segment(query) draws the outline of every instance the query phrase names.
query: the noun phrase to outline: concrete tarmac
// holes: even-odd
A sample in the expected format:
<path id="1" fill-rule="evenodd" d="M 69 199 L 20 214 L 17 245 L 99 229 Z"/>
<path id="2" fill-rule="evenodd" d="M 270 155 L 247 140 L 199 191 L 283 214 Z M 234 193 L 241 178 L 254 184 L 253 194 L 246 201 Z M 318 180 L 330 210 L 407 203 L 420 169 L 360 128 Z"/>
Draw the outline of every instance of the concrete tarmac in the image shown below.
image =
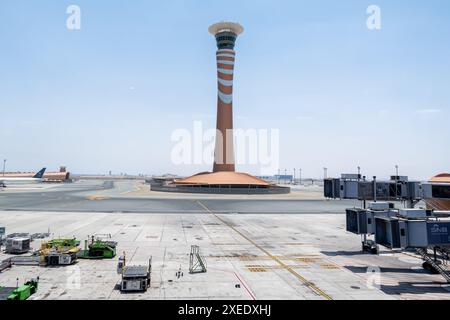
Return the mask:
<path id="1" fill-rule="evenodd" d="M 261 196 L 240 196 L 194 195 L 184 194 L 179 198 L 159 192 L 148 192 L 148 196 L 140 194 L 134 196 L 132 192 L 142 186 L 139 182 L 131 181 L 112 182 L 108 181 L 88 181 L 69 184 L 44 186 L 27 189 L 7 189 L 0 193 L 0 210 L 20 210 L 74 212 L 119 212 L 142 213 L 196 213 L 203 212 L 203 208 L 196 201 L 202 201 L 215 212 L 232 213 L 253 213 L 257 214 L 270 213 L 343 213 L 346 208 L 356 206 L 357 202 L 348 200 L 338 201 L 332 201 L 321 198 L 320 191 L 314 193 L 308 198 L 296 198 L 295 195 L 282 199 L 276 196 L 267 195 Z M 144 188 L 150 189 L 147 184 Z"/>
<path id="2" fill-rule="evenodd" d="M 50 227 L 51 237 L 76 237 L 83 242 L 91 234 L 111 234 L 113 240 L 118 241 L 118 255 L 125 251 L 129 264 L 145 264 L 152 256 L 152 284 L 146 293 L 122 294 L 116 289 L 121 277 L 116 273 L 117 257 L 110 260 L 80 260 L 74 265 L 57 268 L 49 268 L 34 266 L 14 266 L 0 274 L 0 285 L 10 287 L 34 277 L 40 276 L 39 291 L 30 299 L 224 299 L 237 300 L 292 299 L 332 300 L 347 299 L 450 299 L 447 284 L 441 276 L 427 273 L 421 266 L 422 262 L 413 252 L 402 253 L 381 248 L 380 255 L 372 255 L 361 252 L 360 237 L 345 231 L 345 207 L 357 204 L 352 202 L 324 200 L 316 189 L 309 189 L 301 195 L 294 194 L 285 199 L 244 197 L 184 195 L 177 199 L 172 195 L 157 194 L 141 189 L 143 184 L 133 181 L 110 182 L 94 181 L 83 181 L 71 184 L 27 186 L 23 188 L 9 188 L 0 192 L 0 225 L 6 227 L 7 233 L 20 232 L 46 232 Z M 197 274 L 188 273 L 190 245 L 199 245 L 207 263 L 208 272 Z M 31 244 L 35 250 L 40 247 L 40 240 L 35 240 Z M 0 261 L 11 256 L 0 251 Z M 182 278 L 175 275 L 180 269 L 183 273 Z"/>

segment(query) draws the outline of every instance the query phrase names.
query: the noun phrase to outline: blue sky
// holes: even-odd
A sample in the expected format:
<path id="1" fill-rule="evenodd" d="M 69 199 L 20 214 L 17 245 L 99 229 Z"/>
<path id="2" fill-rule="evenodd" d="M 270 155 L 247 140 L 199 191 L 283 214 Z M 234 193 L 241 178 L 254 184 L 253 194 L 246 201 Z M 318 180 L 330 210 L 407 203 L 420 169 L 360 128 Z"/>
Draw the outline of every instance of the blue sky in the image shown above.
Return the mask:
<path id="1" fill-rule="evenodd" d="M 450 171 L 450 125 L 450 1 L 362 1 L 304 1 L 232 0 L 102 1 L 0 0 L 0 158 L 7 158 L 8 170 L 35 170 L 44 165 L 53 170 L 64 163 L 71 171 L 80 173 L 119 172 L 159 174 L 165 172 L 188 174 L 210 169 L 210 165 L 175 166 L 171 161 L 171 133 L 178 128 L 192 129 L 194 121 L 203 121 L 205 127 L 214 127 L 216 107 L 215 41 L 207 31 L 208 25 L 221 20 L 239 21 L 246 29 L 237 41 L 234 92 L 235 128 L 280 129 L 280 169 L 302 168 L 304 176 L 320 177 L 324 166 L 329 167 L 329 176 L 352 171 L 360 164 L 365 174 L 385 177 L 392 173 L 396 164 L 400 165 L 400 173 L 423 179 L 442 171 Z M 81 30 L 70 31 L 66 27 L 66 7 L 72 3 L 81 7 Z M 376 31 L 368 30 L 366 9 L 372 3 L 381 7 L 382 28 Z M 258 173 L 256 168 L 239 168 Z"/>

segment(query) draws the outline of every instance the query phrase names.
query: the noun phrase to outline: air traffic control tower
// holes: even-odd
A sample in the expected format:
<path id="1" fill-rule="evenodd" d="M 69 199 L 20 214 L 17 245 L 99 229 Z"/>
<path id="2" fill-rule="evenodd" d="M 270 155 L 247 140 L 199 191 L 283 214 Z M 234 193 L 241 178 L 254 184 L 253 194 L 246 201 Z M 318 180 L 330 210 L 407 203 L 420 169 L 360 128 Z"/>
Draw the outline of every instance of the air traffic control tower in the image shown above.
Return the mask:
<path id="1" fill-rule="evenodd" d="M 233 137 L 233 101 L 232 97 L 233 89 L 233 79 L 235 56 L 234 46 L 238 35 L 243 32 L 243 28 L 239 23 L 225 22 L 220 22 L 210 26 L 208 30 L 216 39 L 218 49 L 216 53 L 218 86 L 217 117 L 217 133 L 222 133 L 216 135 L 216 140 L 214 158 L 213 172 L 226 171 L 235 171 Z"/>
<path id="2" fill-rule="evenodd" d="M 210 26 L 208 30 L 216 38 L 217 50 L 216 55 L 218 86 L 216 134 L 213 169 L 212 172 L 202 172 L 183 179 L 176 179 L 171 183 L 164 185 L 160 182 L 154 182 L 151 186 L 152 190 L 161 191 L 177 192 L 200 193 L 214 193 L 251 194 L 290 193 L 290 187 L 281 187 L 247 173 L 235 172 L 234 148 L 233 143 L 233 81 L 235 57 L 235 53 L 234 49 L 236 40 L 239 34 L 243 33 L 243 28 L 240 24 L 231 22 L 219 22 Z"/>

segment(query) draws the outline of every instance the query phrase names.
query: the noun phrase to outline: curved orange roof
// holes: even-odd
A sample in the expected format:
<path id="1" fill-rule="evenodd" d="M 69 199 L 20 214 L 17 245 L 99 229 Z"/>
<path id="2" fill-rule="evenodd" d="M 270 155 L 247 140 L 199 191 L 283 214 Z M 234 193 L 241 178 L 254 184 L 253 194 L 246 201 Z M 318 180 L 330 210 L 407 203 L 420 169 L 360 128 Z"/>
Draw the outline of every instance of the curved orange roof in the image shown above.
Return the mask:
<path id="1" fill-rule="evenodd" d="M 450 183 L 450 173 L 442 173 L 435 176 L 430 179 L 430 182 L 437 182 L 446 183 Z"/>
<path id="2" fill-rule="evenodd" d="M 227 171 L 219 171 L 221 172 L 206 173 L 202 173 L 194 175 L 184 179 L 174 181 L 175 184 L 184 185 L 248 185 L 267 186 L 271 184 L 264 180 L 255 177 L 251 175 L 246 173 L 242 173 Z"/>

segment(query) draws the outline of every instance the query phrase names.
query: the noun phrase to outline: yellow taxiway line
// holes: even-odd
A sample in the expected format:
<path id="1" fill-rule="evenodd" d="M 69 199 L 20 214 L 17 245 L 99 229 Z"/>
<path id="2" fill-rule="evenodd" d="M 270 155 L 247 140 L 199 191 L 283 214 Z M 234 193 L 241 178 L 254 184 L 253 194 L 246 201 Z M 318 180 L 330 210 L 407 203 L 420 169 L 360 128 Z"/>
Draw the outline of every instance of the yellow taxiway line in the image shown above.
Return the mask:
<path id="1" fill-rule="evenodd" d="M 98 195 L 91 195 L 93 196 L 88 196 L 87 199 L 93 201 L 105 200 L 110 199 L 109 197 Z"/>
<path id="2" fill-rule="evenodd" d="M 255 242 L 244 234 L 238 230 L 232 225 L 220 217 L 210 210 L 207 206 L 200 202 L 201 201 L 195 200 L 205 210 L 241 236 L 276 262 L 293 275 L 298 279 L 305 285 L 314 292 L 319 295 L 323 297 L 327 300 L 334 300 L 322 290 L 302 276 L 290 267 L 284 263 L 278 258 L 262 247 Z"/>

